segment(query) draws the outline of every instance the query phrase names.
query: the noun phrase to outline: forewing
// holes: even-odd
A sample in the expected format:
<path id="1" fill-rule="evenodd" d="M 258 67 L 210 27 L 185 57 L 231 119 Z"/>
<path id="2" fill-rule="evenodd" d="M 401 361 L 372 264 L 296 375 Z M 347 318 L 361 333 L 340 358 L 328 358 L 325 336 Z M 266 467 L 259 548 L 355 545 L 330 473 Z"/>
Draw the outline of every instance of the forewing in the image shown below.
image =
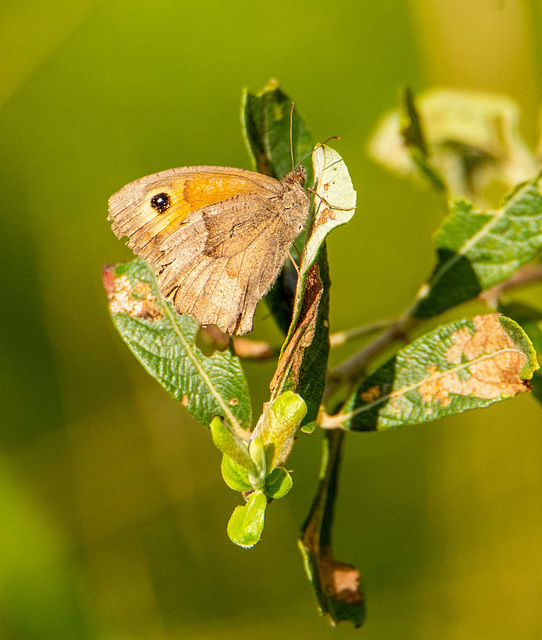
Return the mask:
<path id="1" fill-rule="evenodd" d="M 159 277 L 159 285 L 164 295 L 172 300 L 177 311 L 191 313 L 200 324 L 216 324 L 223 331 L 230 334 L 242 334 L 251 330 L 256 305 L 269 289 L 278 275 L 291 245 L 301 230 L 308 210 L 308 201 L 301 189 L 293 215 L 285 215 L 284 202 L 281 198 L 267 198 L 261 195 L 239 196 L 216 207 L 211 206 L 203 210 L 200 220 L 191 222 L 188 217 L 186 227 L 176 232 L 164 247 L 162 270 Z M 182 251 L 176 249 L 182 244 Z M 182 243 L 180 237 L 184 234 Z"/>
<path id="2" fill-rule="evenodd" d="M 160 246 L 186 223 L 188 216 L 208 206 L 223 202 L 237 196 L 261 193 L 270 196 L 280 191 L 280 183 L 275 179 L 250 171 L 221 167 L 200 166 L 172 169 L 144 177 L 129 184 L 112 196 L 109 201 L 109 217 L 114 232 L 120 239 L 126 235 L 129 239 L 127 244 L 135 253 L 146 260 L 155 268 L 161 257 Z M 170 198 L 170 206 L 161 213 L 154 208 L 151 203 L 154 196 L 164 193 Z"/>
<path id="3" fill-rule="evenodd" d="M 255 172 L 219 167 L 189 167 L 162 172 L 133 182 L 111 197 L 109 207 L 113 230 L 118 237 L 129 236 L 128 245 L 138 255 L 149 262 L 158 274 L 158 284 L 163 295 L 172 301 L 178 313 L 191 313 L 200 324 L 215 324 L 229 334 L 246 333 L 252 329 L 255 306 L 271 286 L 280 271 L 290 246 L 302 228 L 308 211 L 308 198 L 299 184 L 281 182 Z M 170 199 L 170 206 L 160 214 L 150 205 L 154 195 L 166 193 Z"/>

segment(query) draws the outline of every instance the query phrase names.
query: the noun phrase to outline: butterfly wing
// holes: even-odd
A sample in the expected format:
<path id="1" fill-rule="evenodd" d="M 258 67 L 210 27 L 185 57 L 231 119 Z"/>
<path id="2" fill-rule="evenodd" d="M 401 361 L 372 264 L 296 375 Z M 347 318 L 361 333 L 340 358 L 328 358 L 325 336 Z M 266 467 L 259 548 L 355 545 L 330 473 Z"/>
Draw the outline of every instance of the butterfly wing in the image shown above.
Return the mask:
<path id="1" fill-rule="evenodd" d="M 202 166 L 172 169 L 141 178 L 125 186 L 109 199 L 109 217 L 114 233 L 120 238 L 128 236 L 128 246 L 138 255 L 153 264 L 160 254 L 159 245 L 182 225 L 189 214 L 211 204 L 216 204 L 235 196 L 260 191 L 272 194 L 278 190 L 279 182 L 269 177 L 253 172 L 222 167 Z M 162 194 L 168 195 L 170 201 L 169 206 L 162 211 L 152 205 L 153 198 Z"/>
<path id="2" fill-rule="evenodd" d="M 302 228 L 308 211 L 308 199 L 299 182 L 283 182 L 254 172 L 218 167 L 191 167 L 154 174 L 126 186 L 110 199 L 110 219 L 117 237 L 129 236 L 128 246 L 151 264 L 158 274 L 158 284 L 163 295 L 172 301 L 176 310 L 192 314 L 200 324 L 215 324 L 225 332 L 240 334 L 251 330 L 256 304 L 269 289 L 278 275 L 291 244 Z M 150 203 L 157 194 L 170 197 L 170 206 L 160 214 Z"/>

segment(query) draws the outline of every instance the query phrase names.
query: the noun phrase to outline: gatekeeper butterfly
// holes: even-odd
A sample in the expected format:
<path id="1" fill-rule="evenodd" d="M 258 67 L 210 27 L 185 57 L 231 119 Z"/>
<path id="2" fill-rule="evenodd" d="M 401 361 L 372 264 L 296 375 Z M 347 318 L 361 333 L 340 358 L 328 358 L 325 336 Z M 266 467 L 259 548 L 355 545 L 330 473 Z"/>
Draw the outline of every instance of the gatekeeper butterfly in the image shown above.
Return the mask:
<path id="1" fill-rule="evenodd" d="M 146 176 L 128 184 L 109 199 L 109 219 L 116 237 L 128 237 L 128 246 L 151 265 L 157 275 L 158 286 L 163 297 L 171 302 L 178 313 L 190 313 L 200 325 L 214 324 L 227 334 L 243 334 L 252 330 L 256 305 L 274 283 L 288 254 L 289 248 L 304 226 L 309 211 L 309 198 L 303 189 L 307 173 L 301 165 L 279 180 L 262 174 L 242 169 L 208 166 L 196 166 L 171 169 Z"/>

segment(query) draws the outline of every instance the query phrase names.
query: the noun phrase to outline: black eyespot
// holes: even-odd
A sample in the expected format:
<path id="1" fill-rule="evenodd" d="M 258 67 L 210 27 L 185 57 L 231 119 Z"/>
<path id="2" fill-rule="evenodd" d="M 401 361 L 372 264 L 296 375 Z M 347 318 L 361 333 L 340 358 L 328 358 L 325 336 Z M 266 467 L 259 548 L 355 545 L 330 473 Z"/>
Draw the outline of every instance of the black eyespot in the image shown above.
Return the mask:
<path id="1" fill-rule="evenodd" d="M 160 214 L 165 212 L 171 205 L 171 199 L 169 195 L 164 192 L 154 195 L 151 199 L 151 206 Z"/>

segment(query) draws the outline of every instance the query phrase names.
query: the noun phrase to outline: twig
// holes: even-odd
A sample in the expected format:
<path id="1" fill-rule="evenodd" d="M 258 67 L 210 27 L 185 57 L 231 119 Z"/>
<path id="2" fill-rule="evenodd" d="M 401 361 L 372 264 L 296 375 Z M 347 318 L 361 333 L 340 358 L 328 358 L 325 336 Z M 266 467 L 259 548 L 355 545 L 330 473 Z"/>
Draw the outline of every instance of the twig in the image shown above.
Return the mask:
<path id="1" fill-rule="evenodd" d="M 412 317 L 412 311 L 416 308 L 416 304 L 398 320 L 390 323 L 381 323 L 387 329 L 334 369 L 329 372 L 323 401 L 329 400 L 342 385 L 350 383 L 362 376 L 371 361 L 396 342 L 400 340 L 406 340 L 408 332 L 417 326 L 421 321 Z M 488 306 L 495 307 L 501 295 L 507 291 L 538 282 L 542 281 L 542 264 L 529 264 L 520 269 L 508 279 L 483 292 L 479 296 Z M 369 333 L 378 323 L 342 334 L 337 334 L 335 346 L 344 343 L 343 335 Z"/>
<path id="2" fill-rule="evenodd" d="M 369 363 L 377 356 L 393 344 L 400 340 L 404 341 L 407 340 L 407 333 L 419 323 L 419 320 L 413 319 L 410 314 L 405 314 L 399 319 L 388 325 L 387 329 L 336 368 L 329 372 L 328 378 L 324 395 L 324 402 L 334 395 L 338 388 L 344 384 L 352 382 L 364 373 Z"/>
<path id="3" fill-rule="evenodd" d="M 330 347 L 333 348 L 340 346 L 354 339 L 373 333 L 377 332 L 388 327 L 396 321 L 390 320 L 386 320 L 377 322 L 376 322 L 346 331 L 337 332 L 330 335 Z"/>
<path id="4" fill-rule="evenodd" d="M 542 281 L 542 264 L 529 264 L 524 266 L 512 275 L 509 279 L 497 284 L 480 294 L 479 298 L 485 302 L 490 307 L 495 308 L 499 299 L 504 292 L 527 285 Z"/>

